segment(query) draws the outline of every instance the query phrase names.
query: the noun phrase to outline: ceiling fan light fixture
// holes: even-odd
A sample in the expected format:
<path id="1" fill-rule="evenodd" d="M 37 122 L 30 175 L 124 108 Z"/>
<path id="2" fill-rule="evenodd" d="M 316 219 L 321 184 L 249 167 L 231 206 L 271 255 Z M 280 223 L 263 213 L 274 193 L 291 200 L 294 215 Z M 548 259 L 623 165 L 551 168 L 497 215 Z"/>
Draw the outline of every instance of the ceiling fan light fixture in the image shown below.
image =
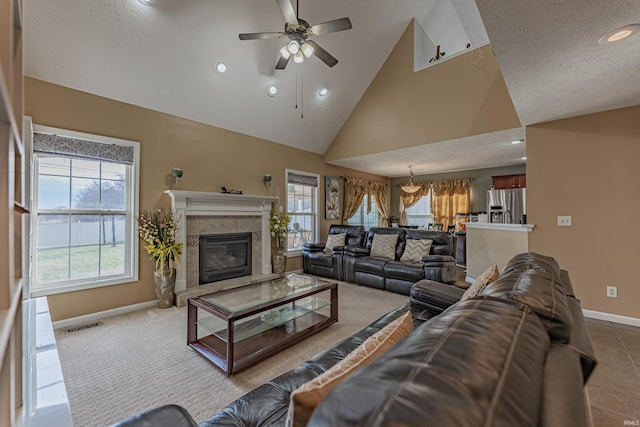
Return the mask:
<path id="1" fill-rule="evenodd" d="M 300 48 L 300 44 L 295 40 L 291 40 L 287 46 L 288 48 L 289 53 L 294 55 L 299 52 Z"/>
<path id="2" fill-rule="evenodd" d="M 306 56 L 308 59 L 314 52 L 314 47 L 306 42 L 301 45 L 301 49 L 305 57 Z"/>
<path id="3" fill-rule="evenodd" d="M 288 59 L 291 55 L 291 54 L 289 51 L 288 46 L 283 46 L 280 50 L 281 55 L 284 59 Z"/>
<path id="4" fill-rule="evenodd" d="M 300 63 L 304 62 L 304 57 L 303 52 L 299 50 L 294 55 L 294 62 L 296 63 Z"/>
<path id="5" fill-rule="evenodd" d="M 414 175 L 412 169 L 412 165 L 410 165 L 409 168 L 410 170 L 409 181 L 408 183 L 401 186 L 401 188 L 404 192 L 412 194 L 413 193 L 417 192 L 421 187 L 420 185 L 416 185 L 413 181 L 413 177 Z"/>

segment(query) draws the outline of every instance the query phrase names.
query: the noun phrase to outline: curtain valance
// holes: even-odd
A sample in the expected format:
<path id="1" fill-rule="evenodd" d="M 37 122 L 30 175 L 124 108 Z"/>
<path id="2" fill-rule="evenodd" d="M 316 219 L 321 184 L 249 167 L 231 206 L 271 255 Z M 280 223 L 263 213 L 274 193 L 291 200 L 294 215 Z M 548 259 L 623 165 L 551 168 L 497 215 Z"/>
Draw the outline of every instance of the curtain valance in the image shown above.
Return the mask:
<path id="1" fill-rule="evenodd" d="M 318 187 L 318 177 L 316 176 L 301 174 L 297 174 L 293 172 L 288 172 L 287 180 L 289 184 L 295 184 L 309 186 L 314 187 Z"/>
<path id="2" fill-rule="evenodd" d="M 134 164 L 134 149 L 133 147 L 78 139 L 51 134 L 47 134 L 35 132 L 33 135 L 33 146 L 34 154 L 39 155 L 54 155 L 82 159 L 98 160 L 123 164 Z"/>

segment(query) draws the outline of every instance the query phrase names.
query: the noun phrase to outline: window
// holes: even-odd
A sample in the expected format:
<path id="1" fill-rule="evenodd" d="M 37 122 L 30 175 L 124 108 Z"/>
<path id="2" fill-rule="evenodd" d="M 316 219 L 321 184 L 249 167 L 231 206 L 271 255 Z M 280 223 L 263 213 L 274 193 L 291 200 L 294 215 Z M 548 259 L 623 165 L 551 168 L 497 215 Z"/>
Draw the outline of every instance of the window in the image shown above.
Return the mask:
<path id="1" fill-rule="evenodd" d="M 431 212 L 430 194 L 420 198 L 414 205 L 410 207 L 405 209 L 407 220 L 407 225 L 417 226 L 426 229 L 429 223 L 433 223 L 433 216 Z"/>
<path id="2" fill-rule="evenodd" d="M 352 217 L 347 220 L 348 225 L 363 225 L 366 231 L 372 227 L 379 227 L 379 217 L 376 204 L 376 197 L 365 194 L 362 202 L 360 206 L 356 212 Z M 370 213 L 367 213 L 368 199 L 372 200 L 371 201 L 371 209 Z"/>
<path id="3" fill-rule="evenodd" d="M 288 234 L 287 245 L 287 250 L 289 253 L 302 250 L 304 243 L 318 240 L 317 234 L 318 190 L 319 175 L 287 170 L 287 210 L 291 216 L 290 230 Z"/>
<path id="4" fill-rule="evenodd" d="M 31 296 L 47 295 L 133 281 L 137 280 L 138 243 L 134 223 L 137 206 L 137 175 L 138 143 L 35 126 L 33 147 L 34 155 L 33 183 L 32 250 L 33 270 L 31 288 Z"/>

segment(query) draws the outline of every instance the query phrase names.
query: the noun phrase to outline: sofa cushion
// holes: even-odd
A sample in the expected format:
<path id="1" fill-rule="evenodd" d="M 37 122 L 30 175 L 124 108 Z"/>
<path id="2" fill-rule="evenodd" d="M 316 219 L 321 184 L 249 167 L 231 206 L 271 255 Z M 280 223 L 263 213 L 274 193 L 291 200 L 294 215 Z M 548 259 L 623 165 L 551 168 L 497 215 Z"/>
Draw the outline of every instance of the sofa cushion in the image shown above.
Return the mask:
<path id="1" fill-rule="evenodd" d="M 422 258 L 429 255 L 429 252 L 432 245 L 433 241 L 428 239 L 407 239 L 404 251 L 399 261 L 417 263 L 422 262 Z"/>
<path id="2" fill-rule="evenodd" d="M 394 260 L 395 259 L 397 240 L 398 242 L 398 235 L 394 234 L 376 234 L 373 238 L 370 255 L 373 257 L 377 257 Z"/>
<path id="3" fill-rule="evenodd" d="M 377 258 L 366 256 L 368 257 L 356 258 L 353 263 L 353 272 L 361 272 L 373 274 L 380 276 L 384 276 L 384 267 L 387 262 L 389 262 L 387 259 Z"/>
<path id="4" fill-rule="evenodd" d="M 431 255 L 453 255 L 454 247 L 453 238 L 451 234 L 443 231 L 425 230 L 407 229 L 406 234 L 406 239 L 428 239 L 433 241 L 430 252 Z"/>
<path id="5" fill-rule="evenodd" d="M 409 334 L 413 328 L 411 313 L 407 312 L 401 317 L 397 319 L 370 337 L 344 359 L 317 377 L 303 385 L 292 393 L 287 418 L 287 426 L 305 427 L 315 408 L 320 402 L 334 387 L 351 374 L 380 356 L 402 338 Z"/>
<path id="6" fill-rule="evenodd" d="M 311 264 L 316 265 L 332 268 L 333 266 L 333 255 L 330 253 L 326 253 L 322 251 L 317 252 L 310 252 L 308 255 L 308 259 Z"/>
<path id="7" fill-rule="evenodd" d="M 424 270 L 422 264 L 410 264 L 399 261 L 388 261 L 384 267 L 384 274 L 385 278 L 392 278 L 401 279 L 414 282 L 414 283 L 424 278 Z"/>
<path id="8" fill-rule="evenodd" d="M 525 306 L 514 302 L 488 298 L 462 301 L 440 315 L 424 323 L 392 349 L 339 384 L 316 408 L 308 425 L 338 427 L 360 425 L 397 426 L 422 425 L 445 426 L 537 426 L 540 414 L 545 359 L 549 345 L 549 338 L 538 317 Z"/>
<path id="9" fill-rule="evenodd" d="M 528 306 L 540 317 L 552 340 L 563 342 L 568 342 L 572 329 L 572 318 L 563 286 L 555 272 L 535 269 L 529 269 L 521 271 L 515 270 L 508 273 L 503 272 L 497 280 L 489 284 L 481 291 L 480 296 L 486 295 L 518 301 Z"/>
<path id="10" fill-rule="evenodd" d="M 469 287 L 465 291 L 461 298 L 462 300 L 477 296 L 484 288 L 487 284 L 492 282 L 496 280 L 499 276 L 499 271 L 497 265 L 494 264 L 477 277 L 473 284 Z"/>
<path id="11" fill-rule="evenodd" d="M 345 245 L 346 233 L 340 233 L 336 234 L 329 234 L 325 245 L 324 252 L 328 253 L 332 252 L 334 247 L 339 247 Z"/>

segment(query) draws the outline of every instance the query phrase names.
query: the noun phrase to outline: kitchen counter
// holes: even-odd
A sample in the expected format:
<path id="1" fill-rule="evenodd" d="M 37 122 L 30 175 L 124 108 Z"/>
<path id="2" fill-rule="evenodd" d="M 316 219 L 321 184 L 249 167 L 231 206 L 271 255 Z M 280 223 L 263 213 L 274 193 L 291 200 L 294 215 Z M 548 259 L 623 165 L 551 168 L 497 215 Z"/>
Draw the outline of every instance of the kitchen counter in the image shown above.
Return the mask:
<path id="1" fill-rule="evenodd" d="M 467 254 L 466 261 L 466 281 L 472 282 L 490 266 L 496 264 L 501 271 L 508 260 L 518 253 L 528 252 L 528 236 L 536 226 L 532 224 L 511 224 L 495 223 L 465 222 Z"/>
<path id="2" fill-rule="evenodd" d="M 472 222 L 464 222 L 467 229 L 472 228 L 479 229 L 498 230 L 513 231 L 532 232 L 536 225 L 531 224 L 514 224 L 494 223 Z"/>

